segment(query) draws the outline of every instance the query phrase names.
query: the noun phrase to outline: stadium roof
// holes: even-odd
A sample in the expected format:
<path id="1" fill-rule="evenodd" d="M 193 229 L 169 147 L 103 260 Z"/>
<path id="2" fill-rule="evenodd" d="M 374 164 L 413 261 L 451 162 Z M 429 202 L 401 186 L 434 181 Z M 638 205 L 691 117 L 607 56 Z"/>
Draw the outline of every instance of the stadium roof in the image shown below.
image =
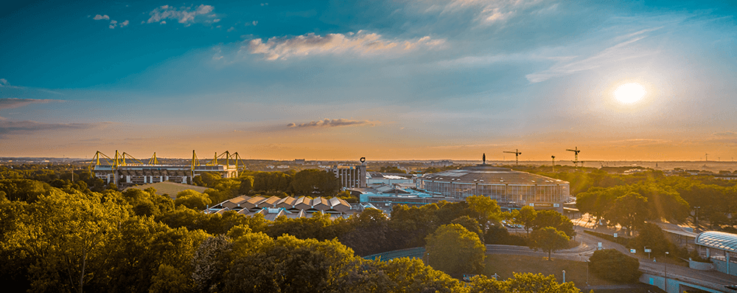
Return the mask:
<path id="1" fill-rule="evenodd" d="M 438 173 L 428 174 L 422 177 L 422 180 L 428 181 L 429 180 L 441 182 L 492 184 L 524 184 L 528 185 L 533 184 L 545 185 L 560 184 L 565 184 L 569 182 L 561 180 L 525 172 L 516 171 L 506 168 L 495 167 L 488 165 L 477 165 L 479 166 L 467 167 L 462 169 L 442 171 Z"/>
<path id="2" fill-rule="evenodd" d="M 707 231 L 699 234 L 695 241 L 696 244 L 699 245 L 722 250 L 734 252 L 737 252 L 737 234 L 733 234 L 729 233 L 713 231 Z"/>

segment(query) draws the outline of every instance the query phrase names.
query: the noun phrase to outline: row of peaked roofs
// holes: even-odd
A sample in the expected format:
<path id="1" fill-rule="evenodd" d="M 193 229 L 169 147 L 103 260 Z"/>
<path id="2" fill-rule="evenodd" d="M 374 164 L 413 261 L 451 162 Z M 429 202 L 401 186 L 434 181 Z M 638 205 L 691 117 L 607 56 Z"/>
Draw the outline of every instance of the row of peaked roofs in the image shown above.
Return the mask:
<path id="1" fill-rule="evenodd" d="M 314 198 L 308 197 L 304 197 L 295 198 L 290 196 L 282 198 L 274 196 L 267 198 L 259 196 L 251 197 L 243 195 L 224 201 L 208 209 L 207 212 L 216 213 L 223 213 L 227 211 L 235 211 L 240 214 L 247 215 L 263 214 L 268 219 L 272 218 L 274 219 L 282 215 L 293 218 L 312 217 L 311 213 L 321 212 L 338 216 L 353 212 L 350 204 L 344 200 L 336 197 L 330 198 L 320 197 Z"/>

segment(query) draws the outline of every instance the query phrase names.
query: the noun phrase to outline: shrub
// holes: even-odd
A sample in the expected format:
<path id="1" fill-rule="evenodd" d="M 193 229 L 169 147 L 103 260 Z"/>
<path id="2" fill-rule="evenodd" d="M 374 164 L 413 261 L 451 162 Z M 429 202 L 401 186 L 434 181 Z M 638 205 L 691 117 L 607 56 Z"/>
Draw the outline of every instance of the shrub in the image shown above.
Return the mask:
<path id="1" fill-rule="evenodd" d="M 592 273 L 603 279 L 609 280 L 617 282 L 628 283 L 636 282 L 639 278 L 641 274 L 639 271 L 639 261 L 635 258 L 626 255 L 614 249 L 605 249 L 601 250 L 595 251 L 590 259 L 590 269 Z"/>

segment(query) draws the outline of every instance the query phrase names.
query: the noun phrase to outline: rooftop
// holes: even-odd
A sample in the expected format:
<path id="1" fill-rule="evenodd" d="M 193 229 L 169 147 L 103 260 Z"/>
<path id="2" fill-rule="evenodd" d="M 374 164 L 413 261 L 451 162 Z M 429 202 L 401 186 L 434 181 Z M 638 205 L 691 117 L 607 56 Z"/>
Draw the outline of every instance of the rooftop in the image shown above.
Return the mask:
<path id="1" fill-rule="evenodd" d="M 698 235 L 695 242 L 698 245 L 714 248 L 732 252 L 737 252 L 737 234 L 733 234 L 729 233 L 713 231 L 706 231 L 708 232 L 703 232 Z"/>
<path id="2" fill-rule="evenodd" d="M 422 177 L 423 180 L 430 180 L 444 182 L 500 184 L 565 184 L 569 182 L 561 180 L 525 172 L 515 171 L 507 168 L 503 168 L 486 165 L 476 165 L 478 166 L 467 167 L 460 169 L 443 171 L 438 173 L 428 174 Z"/>

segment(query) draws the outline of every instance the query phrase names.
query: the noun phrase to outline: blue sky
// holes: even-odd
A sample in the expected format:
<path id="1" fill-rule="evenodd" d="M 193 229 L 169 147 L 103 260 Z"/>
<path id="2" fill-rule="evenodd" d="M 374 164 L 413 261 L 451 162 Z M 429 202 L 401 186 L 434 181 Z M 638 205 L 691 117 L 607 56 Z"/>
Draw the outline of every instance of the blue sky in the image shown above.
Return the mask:
<path id="1" fill-rule="evenodd" d="M 0 4 L 0 131 L 1 156 L 91 156 L 98 150 L 112 154 L 116 149 L 144 157 L 155 151 L 165 157 L 187 157 L 193 148 L 205 153 L 229 149 L 254 158 L 354 159 L 363 156 L 374 159 L 477 159 L 482 151 L 491 159 L 502 159 L 502 150 L 523 149 L 524 159 L 545 160 L 551 155 L 564 156 L 564 148 L 578 146 L 589 159 L 697 160 L 705 153 L 726 159 L 737 155 L 736 79 L 737 75 L 735 3 L 730 1 L 552 1 L 530 0 L 498 1 L 261 1 L 178 2 L 152 1 L 22 1 Z M 611 95 L 618 85 L 638 82 L 648 93 L 635 104 L 620 104 Z"/>

